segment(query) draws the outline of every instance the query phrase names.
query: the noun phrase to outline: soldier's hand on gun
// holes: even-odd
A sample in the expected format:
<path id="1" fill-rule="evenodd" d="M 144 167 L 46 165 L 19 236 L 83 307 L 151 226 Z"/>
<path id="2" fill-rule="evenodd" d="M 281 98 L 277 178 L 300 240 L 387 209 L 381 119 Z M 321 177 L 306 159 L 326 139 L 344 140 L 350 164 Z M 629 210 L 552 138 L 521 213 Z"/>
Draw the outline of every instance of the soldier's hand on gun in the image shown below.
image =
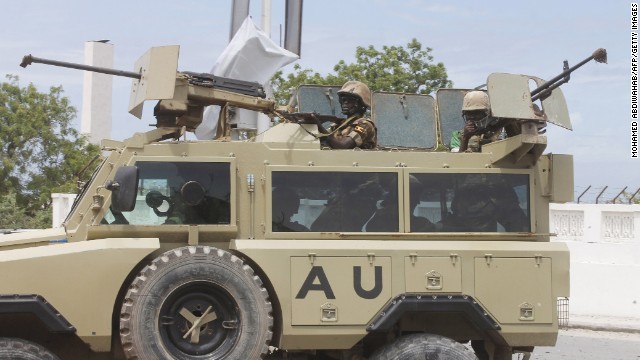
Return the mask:
<path id="1" fill-rule="evenodd" d="M 297 115 L 299 116 L 297 122 L 300 124 L 322 124 L 321 120 L 319 118 L 316 114 L 317 113 L 298 113 Z"/>

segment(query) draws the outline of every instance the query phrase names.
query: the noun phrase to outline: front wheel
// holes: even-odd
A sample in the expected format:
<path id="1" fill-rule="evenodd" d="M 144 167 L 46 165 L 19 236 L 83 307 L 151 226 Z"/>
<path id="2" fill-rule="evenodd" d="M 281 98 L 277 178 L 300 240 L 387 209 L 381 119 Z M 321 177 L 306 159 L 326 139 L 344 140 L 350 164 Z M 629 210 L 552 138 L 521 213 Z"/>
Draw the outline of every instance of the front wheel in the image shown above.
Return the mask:
<path id="1" fill-rule="evenodd" d="M 372 355 L 368 360 L 478 360 L 471 351 L 463 345 L 451 339 L 442 336 L 430 334 L 413 334 L 403 336 L 381 348 Z"/>
<path id="2" fill-rule="evenodd" d="M 262 282 L 252 269 L 237 257 L 226 251 L 205 246 L 193 246 L 170 250 L 157 258 L 141 272 L 131 285 L 124 299 L 120 319 L 120 332 L 124 352 L 127 358 L 148 359 L 214 359 L 235 360 L 258 359 L 266 354 L 272 335 L 273 320 L 271 303 Z"/>
<path id="3" fill-rule="evenodd" d="M 4 338 L 0 338 L 0 359 L 23 360 L 60 360 L 57 356 L 42 346 L 27 340 L 16 338 Z"/>

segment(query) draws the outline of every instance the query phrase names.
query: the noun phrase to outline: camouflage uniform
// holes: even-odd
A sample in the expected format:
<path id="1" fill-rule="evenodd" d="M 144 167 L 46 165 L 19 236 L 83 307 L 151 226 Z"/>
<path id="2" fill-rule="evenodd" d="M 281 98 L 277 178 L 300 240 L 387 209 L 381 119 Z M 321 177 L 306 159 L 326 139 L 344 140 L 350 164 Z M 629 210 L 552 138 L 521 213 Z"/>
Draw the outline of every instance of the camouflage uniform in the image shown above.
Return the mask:
<path id="1" fill-rule="evenodd" d="M 482 145 L 498 140 L 498 133 L 492 133 L 490 134 L 472 135 L 468 141 L 468 145 L 467 152 L 480 152 Z M 463 134 L 463 130 L 457 130 L 452 133 L 450 144 L 450 150 L 458 152 L 461 144 Z"/>
<path id="2" fill-rule="evenodd" d="M 340 123 L 333 124 L 329 130 L 336 138 L 343 137 L 351 137 L 354 141 L 357 147 L 365 149 L 372 149 L 376 147 L 377 143 L 377 130 L 371 119 L 363 117 L 352 119 L 348 118 Z"/>
<path id="3" fill-rule="evenodd" d="M 471 136 L 468 143 L 468 147 L 467 151 L 474 152 L 480 152 L 482 145 L 497 141 L 499 133 L 492 133 L 490 134 L 485 134 L 475 135 Z"/>

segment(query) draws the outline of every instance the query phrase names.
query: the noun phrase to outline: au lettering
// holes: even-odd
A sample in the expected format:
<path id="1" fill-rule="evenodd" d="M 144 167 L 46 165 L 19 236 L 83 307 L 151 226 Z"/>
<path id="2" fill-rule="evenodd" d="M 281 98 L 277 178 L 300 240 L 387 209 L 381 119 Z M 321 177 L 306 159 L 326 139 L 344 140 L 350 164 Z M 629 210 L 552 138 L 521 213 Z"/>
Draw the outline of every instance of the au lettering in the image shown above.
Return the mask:
<path id="1" fill-rule="evenodd" d="M 322 266 L 313 266 L 295 298 L 298 299 L 304 299 L 310 291 L 322 291 L 327 299 L 335 299 L 335 296 L 327 277 Z M 356 294 L 363 299 L 375 299 L 382 293 L 382 266 L 375 266 L 374 271 L 374 285 L 372 289 L 367 290 L 362 287 L 362 266 L 353 266 L 353 287 Z"/>

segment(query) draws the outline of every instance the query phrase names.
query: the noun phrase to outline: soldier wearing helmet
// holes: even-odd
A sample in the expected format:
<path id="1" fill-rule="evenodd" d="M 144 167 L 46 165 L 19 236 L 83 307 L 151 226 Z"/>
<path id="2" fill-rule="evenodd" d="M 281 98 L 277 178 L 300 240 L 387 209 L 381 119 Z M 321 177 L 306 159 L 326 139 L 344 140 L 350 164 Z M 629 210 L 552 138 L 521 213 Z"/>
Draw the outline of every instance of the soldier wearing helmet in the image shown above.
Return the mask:
<path id="1" fill-rule="evenodd" d="M 326 136 L 326 142 L 331 148 L 342 149 L 350 149 L 355 148 L 372 149 L 376 147 L 377 141 L 377 129 L 371 120 L 363 115 L 371 104 L 371 94 L 368 86 L 361 82 L 357 81 L 347 81 L 338 92 L 339 100 L 341 105 L 342 113 L 348 117 L 338 122 L 333 124 L 328 130 L 323 127 L 319 119 L 315 117 L 313 118 L 318 126 L 318 130 Z"/>
<path id="2" fill-rule="evenodd" d="M 485 91 L 470 91 L 464 96 L 462 109 L 462 113 L 465 123 L 462 134 L 458 133 L 459 141 L 459 152 L 464 152 L 468 150 L 475 151 L 480 151 L 480 146 L 485 143 L 497 140 L 498 132 L 488 129 L 496 121 L 491 116 L 489 97 Z"/>
<path id="3" fill-rule="evenodd" d="M 288 187 L 280 186 L 272 190 L 272 231 L 277 232 L 295 232 L 310 231 L 305 226 L 295 221 L 292 221 L 292 217 L 299 211 L 300 201 L 300 196 L 295 191 Z"/>
<path id="4" fill-rule="evenodd" d="M 467 174 L 458 176 L 453 188 L 455 192 L 451 204 L 451 212 L 444 222 L 445 231 L 480 232 L 497 232 L 499 224 L 506 232 L 526 232 L 530 231 L 529 217 L 520 205 L 518 196 L 514 188 L 520 183 L 509 183 L 502 174 Z"/>

